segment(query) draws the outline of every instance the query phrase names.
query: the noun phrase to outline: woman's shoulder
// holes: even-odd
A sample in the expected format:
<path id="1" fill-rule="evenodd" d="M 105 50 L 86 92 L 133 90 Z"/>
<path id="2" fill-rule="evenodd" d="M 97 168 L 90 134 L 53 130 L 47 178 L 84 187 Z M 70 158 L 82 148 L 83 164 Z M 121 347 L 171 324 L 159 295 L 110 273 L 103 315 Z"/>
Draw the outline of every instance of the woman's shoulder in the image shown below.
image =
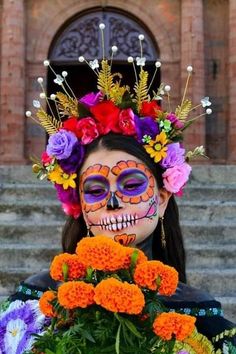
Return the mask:
<path id="1" fill-rule="evenodd" d="M 20 284 L 17 288 L 15 293 L 9 297 L 10 302 L 11 301 L 20 300 L 24 301 L 38 299 L 42 296 L 43 292 L 44 292 L 49 289 L 55 289 L 58 287 L 58 283 L 51 278 L 50 275 L 49 271 L 42 271 L 29 277 L 27 279 L 20 283 Z"/>

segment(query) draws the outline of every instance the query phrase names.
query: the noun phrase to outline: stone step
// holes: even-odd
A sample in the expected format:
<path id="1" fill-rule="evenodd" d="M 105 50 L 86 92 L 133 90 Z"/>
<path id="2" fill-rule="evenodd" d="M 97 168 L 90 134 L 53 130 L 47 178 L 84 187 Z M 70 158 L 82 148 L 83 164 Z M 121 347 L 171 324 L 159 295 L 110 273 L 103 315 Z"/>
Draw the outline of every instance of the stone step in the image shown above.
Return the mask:
<path id="1" fill-rule="evenodd" d="M 17 201 L 13 204 L 9 203 L 0 203 L 0 224 L 5 223 L 14 223 L 19 222 L 21 223 L 31 219 L 31 222 L 39 223 L 43 224 L 45 220 L 57 221 L 61 221 L 65 220 L 64 214 L 58 201 L 40 201 L 34 200 L 36 201 L 27 202 Z"/>
<path id="2" fill-rule="evenodd" d="M 6 244 L 2 244 L 0 249 L 1 269 L 5 270 L 10 267 L 11 268 L 28 268 L 34 272 L 39 272 L 42 268 L 47 269 L 50 263 L 55 255 L 61 252 L 60 244 L 58 244 L 57 248 L 49 243 L 50 244 L 44 245 L 39 245 L 15 244 L 8 245 Z"/>
<path id="3" fill-rule="evenodd" d="M 236 244 L 232 245 L 221 245 L 220 247 L 216 245 L 206 245 L 204 246 L 196 244 L 197 245 L 192 245 L 188 247 L 186 245 L 186 261 L 187 269 L 199 269 L 200 266 L 202 270 L 203 269 L 212 269 L 216 268 L 220 270 L 227 268 L 234 268 L 236 264 Z"/>
<path id="4" fill-rule="evenodd" d="M 200 184 L 210 183 L 211 184 L 220 184 L 235 185 L 236 165 L 196 165 L 198 164 L 192 166 L 192 171 L 190 179 L 190 183 L 193 184 L 195 183 Z M 27 166 L 17 166 L 17 169 L 15 166 L 1 165 L 0 168 L 0 179 L 1 183 L 22 183 L 24 180 L 24 183 L 38 183 L 36 176 L 32 171 L 31 165 Z"/>
<path id="5" fill-rule="evenodd" d="M 37 183 L 0 183 L 0 202 L 10 202 L 31 200 L 56 200 L 56 191 L 52 184 L 45 181 L 37 181 Z M 210 184 L 204 185 L 194 183 L 189 185 L 185 188 L 184 193 L 183 200 L 213 200 L 236 201 L 236 184 L 231 186 L 225 185 L 214 185 Z M 177 201 L 180 199 L 176 197 Z"/>
<path id="6" fill-rule="evenodd" d="M 235 185 L 236 181 L 235 182 L 236 170 L 236 165 L 194 165 L 192 168 L 192 172 L 190 178 L 190 183 L 193 184 L 195 183 L 200 184 L 220 184 Z"/>
<path id="7" fill-rule="evenodd" d="M 13 223 L 17 221 L 23 222 L 30 219 L 31 221 L 44 223 L 45 217 L 50 220 L 56 221 L 65 220 L 64 214 L 58 201 L 39 201 L 35 200 L 29 202 L 17 201 L 13 204 L 4 202 L 0 203 L 0 223 L 5 222 Z M 201 222 L 212 222 L 223 223 L 235 221 L 236 209 L 236 202 L 202 201 L 180 201 L 179 203 L 180 215 L 181 221 L 196 221 L 201 220 Z"/>
<path id="8" fill-rule="evenodd" d="M 50 244 L 56 247 L 60 246 L 61 240 L 61 234 L 63 223 L 59 222 L 41 222 L 37 224 L 28 221 L 23 224 L 19 223 L 10 223 L 0 224 L 0 246 L 2 243 L 9 244 L 15 243 L 28 244 L 32 244 L 33 241 L 35 245 L 45 244 L 46 245 Z"/>
<path id="9" fill-rule="evenodd" d="M 21 183 L 16 184 L 10 183 L 0 184 L 0 202 L 14 203 L 15 201 L 19 201 L 48 200 L 56 200 L 56 191 L 52 184 L 50 183 L 45 184 L 38 181 L 38 183 L 27 183 L 29 184 Z"/>
<path id="10" fill-rule="evenodd" d="M 224 269 L 218 270 L 220 269 L 191 269 L 187 268 L 187 274 L 188 284 L 199 289 L 205 290 L 214 296 L 220 296 L 224 293 L 224 296 L 236 296 L 236 285 L 235 281 L 236 277 L 236 267 L 234 268 Z"/>
<path id="11" fill-rule="evenodd" d="M 225 296 L 221 296 L 223 297 L 217 297 L 216 300 L 217 300 L 221 303 L 224 313 L 224 317 L 236 324 L 236 296 L 229 297 Z"/>
<path id="12" fill-rule="evenodd" d="M 197 244 L 201 245 L 212 244 L 224 245 L 225 244 L 236 244 L 236 222 L 226 223 L 215 223 L 217 222 L 212 223 L 199 221 L 195 222 L 189 222 L 185 220 L 181 222 L 181 227 L 184 237 L 185 245 Z"/>
<path id="13" fill-rule="evenodd" d="M 232 201 L 236 201 L 236 182 L 235 185 L 226 185 L 222 184 L 218 185 L 214 184 L 213 185 L 208 183 L 209 184 L 190 184 L 185 187 L 182 199 L 183 200 L 189 200 L 193 201 L 198 200 L 207 201 L 211 200 Z M 177 202 L 179 201 L 179 197 L 176 197 Z"/>
<path id="14" fill-rule="evenodd" d="M 235 222 L 236 208 L 236 202 L 230 201 L 225 202 L 217 201 L 180 201 L 178 202 L 180 214 L 180 221 L 190 221 L 197 222 L 195 221 L 208 222 L 224 223 L 229 222 Z"/>
<path id="15" fill-rule="evenodd" d="M 14 293 L 17 287 L 20 283 L 20 282 L 25 280 L 30 276 L 36 273 L 38 271 L 34 271 L 30 269 L 32 268 L 23 268 L 17 267 L 19 268 L 13 268 L 9 267 L 8 269 L 4 270 L 0 269 L 0 296 L 9 296 L 9 295 Z"/>

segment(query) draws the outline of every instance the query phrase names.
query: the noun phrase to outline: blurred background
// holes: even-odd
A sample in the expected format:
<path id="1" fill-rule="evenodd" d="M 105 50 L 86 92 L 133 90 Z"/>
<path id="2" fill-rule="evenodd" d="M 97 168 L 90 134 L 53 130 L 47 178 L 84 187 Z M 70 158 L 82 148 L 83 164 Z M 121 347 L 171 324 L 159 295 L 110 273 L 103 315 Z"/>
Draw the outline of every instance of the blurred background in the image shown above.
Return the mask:
<path id="1" fill-rule="evenodd" d="M 187 253 L 188 280 L 190 284 L 208 291 L 221 301 L 228 317 L 236 321 L 236 124 L 235 106 L 236 98 L 236 0 L 56 0 L 0 0 L 0 177 L 0 295 L 3 299 L 14 290 L 14 286 L 29 275 L 47 267 L 52 256 L 60 250 L 60 231 L 65 218 L 56 199 L 54 189 L 46 183 L 38 182 L 31 173 L 30 156 L 40 156 L 45 146 L 47 137 L 43 129 L 25 115 L 26 110 L 32 110 L 32 101 L 39 98 L 41 90 L 36 78 L 42 77 L 47 94 L 55 93 L 58 88 L 53 82 L 54 77 L 42 63 L 48 58 L 59 75 L 65 69 L 68 73 L 68 81 L 78 97 L 96 88 L 96 77 L 87 65 L 78 61 L 78 56 L 84 56 L 87 60 L 102 59 L 100 32 L 97 25 L 102 22 L 106 25 L 105 36 L 106 56 L 110 56 L 110 48 L 115 45 L 119 48 L 113 62 L 113 71 L 122 72 L 128 85 L 133 85 L 135 79 L 132 65 L 127 62 L 128 56 L 140 56 L 138 34 L 144 34 L 143 50 L 150 76 L 154 71 L 154 64 L 157 59 L 161 61 L 162 65 L 153 84 L 154 91 L 163 82 L 170 85 L 171 104 L 174 109 L 181 100 L 187 76 L 186 67 L 192 64 L 193 70 L 188 96 L 197 105 L 204 96 L 209 96 L 212 103 L 212 114 L 199 120 L 185 135 L 185 144 L 188 149 L 204 144 L 209 159 L 195 161 L 191 180 L 183 198 L 178 200 Z"/>

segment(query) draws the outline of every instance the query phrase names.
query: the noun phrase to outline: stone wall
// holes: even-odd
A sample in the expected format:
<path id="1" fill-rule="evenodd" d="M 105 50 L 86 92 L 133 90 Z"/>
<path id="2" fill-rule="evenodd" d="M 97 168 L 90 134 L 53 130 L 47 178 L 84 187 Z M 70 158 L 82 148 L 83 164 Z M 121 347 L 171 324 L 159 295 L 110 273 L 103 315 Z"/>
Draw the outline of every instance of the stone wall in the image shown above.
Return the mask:
<path id="1" fill-rule="evenodd" d="M 188 131 L 186 142 L 189 148 L 202 144 L 209 146 L 208 142 L 214 144 L 214 148 L 208 150 L 212 158 L 211 162 L 232 163 L 236 161 L 236 148 L 235 137 L 236 127 L 234 115 L 234 102 L 236 98 L 236 90 L 233 78 L 236 74 L 235 65 L 235 17 L 236 6 L 234 1 L 220 0 L 201 1 L 197 0 L 146 0 L 144 4 L 143 0 L 57 0 L 53 1 L 47 0 L 36 1 L 32 0 L 1 0 L 2 14 L 0 28 L 1 37 L 0 41 L 1 45 L 0 51 L 1 73 L 0 100 L 1 104 L 0 119 L 0 163 L 4 164 L 13 163 L 28 163 L 30 155 L 39 155 L 43 148 L 46 139 L 44 131 L 32 121 L 28 120 L 24 117 L 24 110 L 32 108 L 32 100 L 38 97 L 40 89 L 36 81 L 38 76 L 44 77 L 46 83 L 47 74 L 41 62 L 47 57 L 56 36 L 76 15 L 96 9 L 111 8 L 131 15 L 152 34 L 160 51 L 160 58 L 163 63 L 161 70 L 161 79 L 172 86 L 173 92 L 172 103 L 173 107 L 179 102 L 184 89 L 186 78 L 186 66 L 192 64 L 194 68 L 192 79 L 192 89 L 190 95 L 194 102 L 198 102 L 200 98 L 207 94 L 213 96 L 213 100 L 216 105 L 216 111 L 210 122 L 206 124 L 204 118 Z"/>

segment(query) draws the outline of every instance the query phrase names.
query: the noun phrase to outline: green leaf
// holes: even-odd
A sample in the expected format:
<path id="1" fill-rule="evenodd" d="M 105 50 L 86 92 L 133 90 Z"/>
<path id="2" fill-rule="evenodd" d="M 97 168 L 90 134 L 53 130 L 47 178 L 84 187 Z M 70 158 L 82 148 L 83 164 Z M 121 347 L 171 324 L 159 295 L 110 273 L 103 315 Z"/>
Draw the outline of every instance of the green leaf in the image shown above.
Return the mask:
<path id="1" fill-rule="evenodd" d="M 137 337 L 141 339 L 142 337 L 143 339 L 143 337 L 132 322 L 127 319 L 124 319 L 124 323 L 127 328 Z"/>
<path id="2" fill-rule="evenodd" d="M 132 254 L 131 257 L 131 263 L 130 268 L 132 276 L 133 274 L 137 263 L 138 257 L 139 253 L 138 255 L 138 251 L 139 250 L 135 249 Z"/>
<path id="3" fill-rule="evenodd" d="M 45 354 L 56 354 L 56 353 L 48 349 L 46 349 L 45 352 Z"/>
<path id="4" fill-rule="evenodd" d="M 121 326 L 121 322 L 120 325 L 119 325 L 117 333 L 116 338 L 115 346 L 116 354 L 120 354 L 120 336 Z"/>

